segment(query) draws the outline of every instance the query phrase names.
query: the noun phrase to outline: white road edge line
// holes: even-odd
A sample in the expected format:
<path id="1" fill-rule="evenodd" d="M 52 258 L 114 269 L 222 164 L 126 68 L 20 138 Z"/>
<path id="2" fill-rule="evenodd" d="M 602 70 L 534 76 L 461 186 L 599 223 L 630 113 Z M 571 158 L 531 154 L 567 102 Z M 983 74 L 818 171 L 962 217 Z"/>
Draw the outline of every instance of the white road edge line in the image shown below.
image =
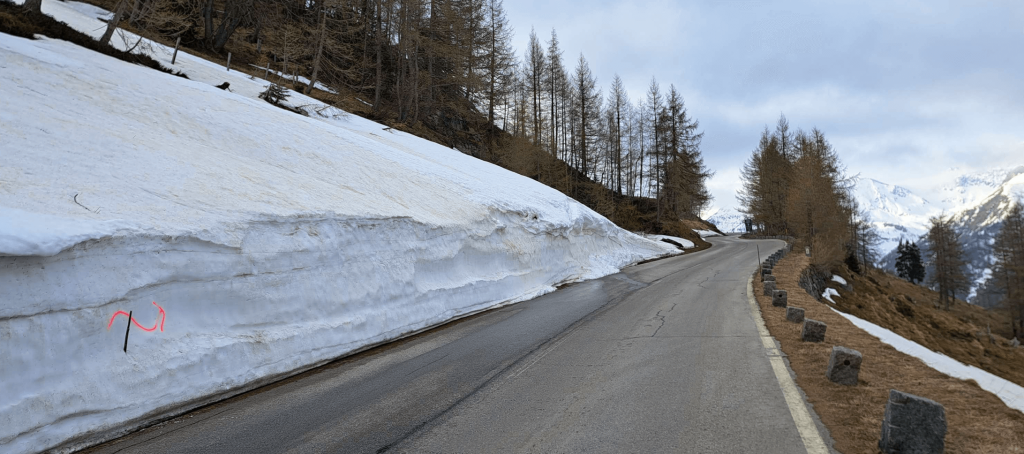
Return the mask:
<path id="1" fill-rule="evenodd" d="M 808 454 L 828 454 L 829 451 L 808 411 L 803 399 L 787 369 L 781 356 L 770 355 L 769 358 L 772 368 L 779 383 L 797 429 Z M 753 293 L 753 276 L 747 282 L 747 294 L 751 315 L 757 327 L 759 336 L 766 351 L 776 350 L 775 341 L 768 331 Z"/>

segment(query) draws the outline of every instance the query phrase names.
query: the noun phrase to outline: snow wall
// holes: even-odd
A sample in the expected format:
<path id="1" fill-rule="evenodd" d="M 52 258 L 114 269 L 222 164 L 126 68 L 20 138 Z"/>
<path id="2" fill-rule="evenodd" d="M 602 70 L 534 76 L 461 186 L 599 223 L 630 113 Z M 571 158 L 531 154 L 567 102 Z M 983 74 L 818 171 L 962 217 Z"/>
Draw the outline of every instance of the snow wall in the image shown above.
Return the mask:
<path id="1" fill-rule="evenodd" d="M 0 451 L 18 453 L 55 448 L 67 451 L 114 437 L 128 430 L 385 341 L 473 312 L 539 296 L 561 283 L 604 276 L 636 261 L 672 253 L 675 248 L 622 231 L 606 219 L 552 189 L 455 151 L 344 113 L 310 118 L 293 115 L 254 98 L 266 83 L 181 53 L 176 66 L 193 79 L 186 80 L 108 58 L 56 39 L 27 40 L 0 34 L 0 138 L 0 418 Z M 45 1 L 43 11 L 84 30 L 103 30 L 84 4 Z M 169 67 L 170 50 L 156 45 L 154 55 Z M 128 310 L 136 322 L 123 352 Z M 293 93 L 293 105 L 317 102 Z M 234 93 L 210 86 L 229 80 Z"/>

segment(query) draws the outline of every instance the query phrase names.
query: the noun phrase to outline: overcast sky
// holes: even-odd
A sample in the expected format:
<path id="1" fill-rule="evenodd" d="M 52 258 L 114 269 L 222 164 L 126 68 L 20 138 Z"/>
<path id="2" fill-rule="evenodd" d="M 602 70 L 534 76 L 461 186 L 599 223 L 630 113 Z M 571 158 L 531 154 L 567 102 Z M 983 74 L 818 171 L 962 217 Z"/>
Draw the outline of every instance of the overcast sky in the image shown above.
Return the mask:
<path id="1" fill-rule="evenodd" d="M 635 101 L 644 93 L 653 75 L 666 90 L 673 83 L 683 95 L 690 113 L 699 120 L 705 133 L 703 152 L 707 165 L 718 174 L 709 182 L 717 207 L 734 207 L 740 165 L 749 157 L 765 124 L 772 127 L 783 112 L 793 128 L 820 128 L 835 146 L 848 172 L 907 187 L 925 198 L 959 174 L 1002 166 L 1024 165 L 1024 1 L 794 1 L 707 1 L 505 0 L 505 8 L 516 33 L 514 44 L 521 56 L 532 26 L 544 43 L 555 28 L 569 68 L 573 67 L 582 51 L 604 91 L 618 73 Z"/>

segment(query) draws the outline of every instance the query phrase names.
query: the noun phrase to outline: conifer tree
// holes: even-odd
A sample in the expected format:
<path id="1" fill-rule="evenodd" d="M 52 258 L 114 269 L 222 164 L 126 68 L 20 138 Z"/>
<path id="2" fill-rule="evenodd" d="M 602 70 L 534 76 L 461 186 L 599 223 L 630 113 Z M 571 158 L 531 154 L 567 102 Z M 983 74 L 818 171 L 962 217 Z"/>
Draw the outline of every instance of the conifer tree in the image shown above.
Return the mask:
<path id="1" fill-rule="evenodd" d="M 696 217 L 711 199 L 703 182 L 712 175 L 704 165 L 700 150 L 703 133 L 697 132 L 699 124 L 696 120 L 689 116 L 682 97 L 674 86 L 670 86 L 669 94 L 667 98 L 666 150 L 662 180 L 667 211 L 677 217 Z"/>
<path id="2" fill-rule="evenodd" d="M 909 255 L 909 279 L 914 285 L 925 280 L 926 269 L 923 263 L 920 250 L 916 243 L 917 242 L 911 242 L 908 247 Z"/>
<path id="3" fill-rule="evenodd" d="M 897 252 L 897 260 L 896 258 L 895 268 L 897 272 L 897 276 L 902 279 L 909 281 L 910 279 L 910 258 L 909 243 L 905 244 L 902 238 L 901 238 L 896 250 Z"/>
<path id="4" fill-rule="evenodd" d="M 853 252 L 861 268 L 861 274 L 866 273 L 868 268 L 872 267 L 878 259 L 877 247 L 881 240 L 880 236 L 871 224 L 870 219 L 863 213 L 858 215 L 859 219 L 854 219 L 851 226 L 853 235 Z"/>
<path id="5" fill-rule="evenodd" d="M 959 236 L 956 231 L 951 219 L 944 216 L 940 216 L 930 219 L 931 226 L 926 236 L 930 242 L 929 257 L 934 272 L 929 281 L 935 287 L 939 294 L 938 304 L 948 310 L 954 302 L 957 292 L 965 290 L 969 284 L 963 269 L 965 264 L 963 256 L 963 248 L 959 241 Z"/>
<path id="6" fill-rule="evenodd" d="M 787 223 L 787 211 L 788 183 L 793 167 L 781 151 L 779 135 L 770 133 L 767 126 L 762 132 L 759 144 L 741 170 L 741 178 L 743 185 L 737 196 L 742 206 L 742 211 L 752 219 L 753 223 L 762 232 L 771 235 L 780 235 L 790 233 Z M 802 136 L 803 148 L 810 148 L 811 144 Z"/>
<path id="7" fill-rule="evenodd" d="M 781 177 L 790 181 L 788 195 L 783 200 L 786 211 L 784 222 L 791 232 L 807 241 L 814 251 L 813 260 L 816 264 L 831 266 L 841 262 L 847 255 L 844 247 L 851 238 L 848 222 L 853 218 L 847 193 L 840 183 L 844 180 L 842 167 L 834 150 L 821 131 L 814 129 L 809 135 L 799 134 L 796 141 L 799 145 L 798 156 L 793 166 L 791 178 Z"/>
<path id="8" fill-rule="evenodd" d="M 487 27 L 486 38 L 486 63 L 483 78 L 486 82 L 486 95 L 488 116 L 487 120 L 489 124 L 495 124 L 495 113 L 499 102 L 506 97 L 510 88 L 509 80 L 505 75 L 515 67 L 515 57 L 510 44 L 512 31 L 503 10 L 502 0 L 486 0 Z"/>
<path id="9" fill-rule="evenodd" d="M 1010 209 L 1001 229 L 997 235 L 993 247 L 993 251 L 996 261 L 994 275 L 995 281 L 1004 296 L 1003 305 L 1010 310 L 1014 336 L 1018 338 L 1024 337 L 1024 209 L 1019 201 Z"/>
<path id="10" fill-rule="evenodd" d="M 596 86 L 596 81 L 583 54 L 581 53 L 574 76 L 573 83 L 575 90 L 575 102 L 578 113 L 578 122 L 574 136 L 578 145 L 580 166 L 579 170 L 585 175 L 590 176 L 595 170 L 592 165 L 592 155 L 596 141 L 600 122 L 601 102 L 601 95 Z"/>
<path id="11" fill-rule="evenodd" d="M 532 133 L 535 146 L 541 144 L 543 131 L 542 124 L 543 109 L 542 100 L 547 67 L 545 55 L 535 32 L 531 29 L 525 61 L 525 72 L 527 84 L 530 95 L 533 126 Z"/>
<path id="12" fill-rule="evenodd" d="M 613 160 L 614 172 L 613 185 L 617 194 L 623 195 L 623 187 L 622 150 L 624 116 L 627 111 L 629 100 L 621 78 L 616 74 L 614 77 L 609 95 L 609 111 L 612 117 L 610 126 L 611 128 L 609 139 L 611 141 L 609 151 Z"/>
<path id="13" fill-rule="evenodd" d="M 644 164 L 647 157 L 646 148 L 646 137 L 647 123 L 645 119 L 646 105 L 641 98 L 633 110 L 634 120 L 633 118 L 636 148 L 636 164 L 637 168 L 635 177 L 637 181 L 636 183 L 637 193 L 638 197 L 644 197 Z"/>
<path id="14" fill-rule="evenodd" d="M 561 99 L 560 94 L 567 78 L 562 62 L 562 54 L 556 32 L 552 28 L 551 38 L 548 44 L 546 80 L 545 85 L 549 102 L 550 130 L 548 141 L 549 152 L 555 157 L 559 157 L 559 129 L 561 123 L 559 103 Z"/>
<path id="15" fill-rule="evenodd" d="M 647 128 L 650 139 L 650 148 L 648 152 L 650 163 L 648 167 L 649 176 L 648 180 L 653 189 L 655 200 L 661 200 L 661 173 L 662 169 L 661 150 L 663 146 L 662 135 L 663 129 L 664 100 L 661 93 L 659 84 L 656 79 L 652 77 L 647 94 Z M 657 222 L 661 222 L 661 204 L 658 202 L 657 215 Z"/>

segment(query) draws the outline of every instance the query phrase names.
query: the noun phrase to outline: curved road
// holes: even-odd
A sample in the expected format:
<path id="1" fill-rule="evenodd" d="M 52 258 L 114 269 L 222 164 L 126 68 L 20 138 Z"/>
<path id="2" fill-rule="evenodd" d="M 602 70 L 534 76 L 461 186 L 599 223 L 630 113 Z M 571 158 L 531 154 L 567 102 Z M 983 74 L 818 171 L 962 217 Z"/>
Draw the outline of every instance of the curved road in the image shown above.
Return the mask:
<path id="1" fill-rule="evenodd" d="M 488 312 L 323 367 L 200 410 L 100 446 L 94 452 L 156 453 L 169 452 L 251 453 L 256 452 L 436 452 L 440 453 L 539 452 L 729 452 L 802 453 L 806 451 L 749 309 L 746 282 L 757 265 L 756 243 L 763 257 L 782 246 L 784 242 L 713 238 L 714 247 L 705 251 L 630 267 L 615 275 L 569 286 L 535 299 Z"/>

